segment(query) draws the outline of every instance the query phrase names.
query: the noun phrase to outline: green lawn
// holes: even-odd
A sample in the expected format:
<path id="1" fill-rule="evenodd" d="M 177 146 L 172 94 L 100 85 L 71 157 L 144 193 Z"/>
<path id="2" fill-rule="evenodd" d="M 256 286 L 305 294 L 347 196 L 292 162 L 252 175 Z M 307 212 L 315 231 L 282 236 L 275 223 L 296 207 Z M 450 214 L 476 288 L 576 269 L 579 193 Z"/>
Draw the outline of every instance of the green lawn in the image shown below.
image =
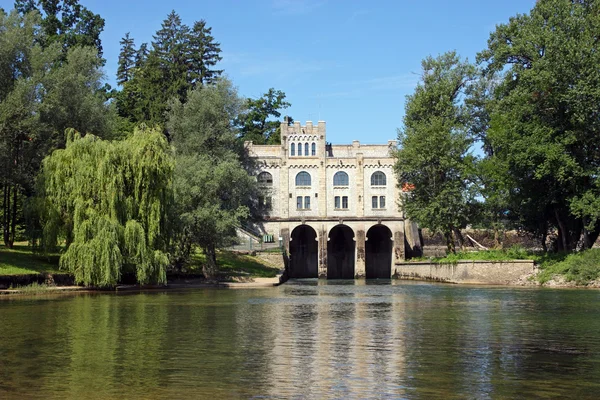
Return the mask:
<path id="1" fill-rule="evenodd" d="M 228 251 L 221 251 L 217 253 L 217 262 L 220 272 L 228 276 L 272 277 L 274 277 L 279 273 L 279 269 L 267 265 L 260 259 L 254 256 L 238 254 Z M 188 271 L 192 273 L 202 273 L 202 266 L 205 262 L 205 255 L 199 250 L 192 258 L 192 264 L 188 267 Z"/>
<path id="2" fill-rule="evenodd" d="M 26 245 L 15 245 L 13 249 L 9 249 L 0 244 L 0 275 L 12 275 L 35 274 L 43 272 L 57 273 L 60 272 L 58 266 L 59 256 L 55 254 L 49 256 L 45 256 L 33 253 L 30 247 Z"/>

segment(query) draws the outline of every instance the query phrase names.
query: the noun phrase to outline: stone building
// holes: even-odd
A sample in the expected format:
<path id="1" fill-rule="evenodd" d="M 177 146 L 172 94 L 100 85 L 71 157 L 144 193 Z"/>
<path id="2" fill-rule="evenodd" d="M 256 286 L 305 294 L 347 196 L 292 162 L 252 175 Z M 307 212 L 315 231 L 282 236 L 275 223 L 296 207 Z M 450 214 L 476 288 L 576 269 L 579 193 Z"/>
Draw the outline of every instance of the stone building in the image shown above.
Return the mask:
<path id="1" fill-rule="evenodd" d="M 407 223 L 399 206 L 401 195 L 394 173 L 392 151 L 396 149 L 397 141 L 391 140 L 385 145 L 364 145 L 355 140 L 349 145 L 331 145 L 326 142 L 326 123 L 320 120 L 316 126 L 309 122 L 303 127 L 298 121 L 292 125 L 281 123 L 281 145 L 256 145 L 251 142 L 245 142 L 250 155 L 257 159 L 259 168 L 257 178 L 262 194 L 258 201 L 266 216 L 259 228 L 262 232 L 281 239 L 290 256 L 289 269 L 290 277 L 326 277 L 330 279 L 362 277 L 371 278 L 390 278 L 394 273 L 394 263 L 404 260 L 407 253 L 419 252 L 418 233 L 413 224 Z"/>

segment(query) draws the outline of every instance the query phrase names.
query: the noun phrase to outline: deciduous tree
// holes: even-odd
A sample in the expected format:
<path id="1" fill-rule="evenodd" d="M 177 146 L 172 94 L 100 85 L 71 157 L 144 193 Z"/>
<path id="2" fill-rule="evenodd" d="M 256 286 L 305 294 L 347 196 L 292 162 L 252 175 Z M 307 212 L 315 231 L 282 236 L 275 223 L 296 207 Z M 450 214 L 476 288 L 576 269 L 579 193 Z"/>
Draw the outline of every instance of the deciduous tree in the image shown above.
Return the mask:
<path id="1" fill-rule="evenodd" d="M 45 159 L 39 181 L 39 196 L 37 202 L 42 218 L 44 248 L 53 248 L 62 239 L 66 241 L 66 248 L 60 259 L 60 266 L 72 273 L 78 283 L 103 287 L 116 285 L 125 271 L 134 272 L 139 283 L 166 283 L 168 235 L 168 209 L 172 203 L 172 181 L 174 165 L 172 151 L 161 132 L 153 130 L 137 131 L 130 137 L 121 141 L 104 141 L 90 134 L 83 137 L 71 128 L 68 132 L 66 148 L 55 151 Z"/>
<path id="2" fill-rule="evenodd" d="M 411 189 L 402 200 L 402 206 L 407 216 L 421 226 L 443 234 L 450 252 L 455 252 L 454 232 L 461 239 L 459 228 L 465 227 L 471 216 L 475 193 L 473 170 L 475 158 L 469 153 L 473 141 L 468 132 L 468 113 L 462 100 L 475 76 L 475 68 L 467 62 L 460 59 L 455 52 L 448 52 L 436 58 L 429 57 L 422 61 L 423 74 L 414 94 L 407 96 L 403 129 L 399 131 L 400 148 L 396 155 L 397 159 L 395 170 L 400 180 L 400 185 Z"/>

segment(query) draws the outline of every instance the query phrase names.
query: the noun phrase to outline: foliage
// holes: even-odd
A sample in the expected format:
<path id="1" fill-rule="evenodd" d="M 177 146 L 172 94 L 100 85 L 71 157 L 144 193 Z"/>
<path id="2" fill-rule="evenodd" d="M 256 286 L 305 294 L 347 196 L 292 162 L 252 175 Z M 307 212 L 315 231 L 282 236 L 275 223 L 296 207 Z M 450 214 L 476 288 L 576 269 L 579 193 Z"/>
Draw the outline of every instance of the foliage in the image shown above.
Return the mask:
<path id="1" fill-rule="evenodd" d="M 41 24 L 44 34 L 42 37 L 44 46 L 58 43 L 65 53 L 69 49 L 77 46 L 92 47 L 96 49 L 98 57 L 102 58 L 102 48 L 100 36 L 104 28 L 105 22 L 99 15 L 92 12 L 85 7 L 79 4 L 79 0 L 15 0 L 15 9 L 21 13 L 26 14 L 34 11 L 40 13 L 43 17 Z"/>
<path id="2" fill-rule="evenodd" d="M 284 92 L 270 88 L 269 91 L 259 98 L 254 100 L 250 99 L 246 99 L 246 111 L 239 116 L 237 123 L 240 127 L 240 139 L 244 141 L 252 141 L 256 144 L 280 144 L 280 122 L 277 120 L 269 120 L 270 117 L 279 118 L 281 115 L 280 110 L 288 108 L 291 104 L 284 100 L 286 96 Z"/>
<path id="3" fill-rule="evenodd" d="M 53 149 L 64 145 L 62 134 L 66 128 L 72 127 L 83 132 L 93 131 L 102 136 L 108 136 L 113 129 L 114 115 L 101 93 L 101 62 L 93 48 L 76 47 L 68 49 L 65 57 L 59 44 L 55 43 L 44 47 L 39 44 L 45 40 L 41 27 L 41 16 L 34 11 L 23 16 L 14 11 L 9 14 L 0 11 L 0 109 L 0 177 L 2 216 L 3 240 L 10 247 L 14 241 L 18 227 L 24 220 L 23 209 L 24 200 L 33 194 L 33 183 L 42 159 Z"/>
<path id="4" fill-rule="evenodd" d="M 568 281 L 573 281 L 579 285 L 584 285 L 600 278 L 600 249 L 590 249 L 582 252 L 567 255 L 563 260 L 550 259 L 549 261 L 540 263 L 541 271 L 537 278 L 539 282 L 543 284 L 550 280 L 556 275 L 562 275 Z"/>
<path id="5" fill-rule="evenodd" d="M 250 203 L 255 196 L 256 181 L 248 174 L 242 163 L 233 121 L 239 113 L 242 103 L 231 83 L 225 80 L 220 80 L 213 86 L 197 88 L 189 93 L 187 103 L 183 104 L 176 100 L 172 105 L 167 127 L 172 136 L 172 142 L 176 148 L 176 160 L 175 187 L 177 214 L 181 225 L 178 243 L 178 253 L 181 259 L 180 263 L 188 259 L 195 246 L 199 246 L 208 257 L 208 261 L 204 271 L 206 278 L 213 278 L 216 273 L 216 249 L 233 244 L 236 240 L 236 228 L 242 220 L 249 216 Z"/>
<path id="6" fill-rule="evenodd" d="M 148 45 L 144 42 L 137 51 L 131 38 L 128 33 L 121 41 L 123 45 L 119 59 L 119 82 L 123 88 L 117 96 L 117 107 L 120 115 L 134 122 L 148 122 L 152 124 L 163 124 L 166 120 L 170 100 L 175 96 L 180 102 L 185 103 L 188 91 L 192 89 L 213 83 L 224 71 L 213 69 L 221 59 L 220 52 L 220 45 L 211 34 L 211 29 L 204 20 L 196 21 L 191 28 L 183 23 L 179 15 L 173 10 L 163 22 L 160 28 L 153 37 L 152 48 L 148 51 Z M 123 74 L 127 71 L 127 77 Z"/>
<path id="7" fill-rule="evenodd" d="M 123 268 L 134 268 L 139 283 L 166 283 L 168 232 L 167 214 L 172 201 L 172 176 L 174 167 L 171 151 L 163 135 L 157 131 L 147 130 L 137 131 L 126 140 L 114 142 L 103 141 L 90 134 L 83 137 L 73 130 L 69 130 L 66 149 L 57 150 L 44 160 L 40 181 L 40 196 L 38 200 L 44 232 L 43 242 L 45 249 L 52 249 L 57 243 L 59 238 L 66 238 L 66 250 L 60 259 L 61 267 L 74 274 L 76 282 L 100 287 L 113 286 L 119 281 Z"/>
<path id="8" fill-rule="evenodd" d="M 458 261 L 466 260 L 499 261 L 504 261 L 532 259 L 536 260 L 539 257 L 535 253 L 528 251 L 520 246 L 516 245 L 506 249 L 501 249 L 477 251 L 462 251 L 449 254 L 444 257 L 430 259 L 420 258 L 423 260 L 430 260 L 436 263 L 444 264 L 445 263 L 455 263 Z"/>
<path id="9" fill-rule="evenodd" d="M 537 2 L 531 13 L 514 17 L 506 24 L 499 24 L 488 40 L 488 48 L 479 54 L 478 58 L 485 66 L 486 76 L 499 82 L 487 106 L 490 117 L 486 138 L 489 148 L 489 164 L 496 172 L 492 177 L 495 185 L 494 189 L 505 193 L 507 215 L 516 220 L 525 230 L 538 236 L 544 244 L 549 233 L 557 231 L 556 250 L 570 251 L 578 247 L 590 248 L 600 232 L 599 191 L 600 154 L 598 150 L 600 87 L 598 35 L 600 28 L 600 3 L 587 1 L 544 0 Z"/>
<path id="10" fill-rule="evenodd" d="M 474 181 L 474 157 L 468 153 L 473 140 L 468 134 L 468 113 L 461 101 L 475 75 L 475 68 L 459 58 L 453 51 L 435 58 L 429 57 L 422 61 L 423 72 L 422 81 L 417 87 L 414 94 L 407 97 L 404 127 L 399 133 L 400 149 L 396 154 L 395 170 L 400 180 L 400 185 L 412 189 L 402 200 L 402 206 L 407 216 L 421 226 L 444 235 L 450 252 L 455 252 L 453 232 L 458 233 L 460 228 L 465 227 L 471 217 L 475 194 Z"/>

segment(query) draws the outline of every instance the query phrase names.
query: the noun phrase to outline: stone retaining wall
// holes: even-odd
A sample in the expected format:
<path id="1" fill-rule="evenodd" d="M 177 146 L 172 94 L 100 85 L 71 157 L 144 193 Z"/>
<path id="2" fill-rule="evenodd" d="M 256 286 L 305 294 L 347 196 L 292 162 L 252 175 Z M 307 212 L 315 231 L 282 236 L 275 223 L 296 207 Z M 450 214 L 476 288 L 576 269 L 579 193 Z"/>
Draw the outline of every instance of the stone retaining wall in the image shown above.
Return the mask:
<path id="1" fill-rule="evenodd" d="M 533 260 L 517 260 L 513 261 L 460 261 L 450 264 L 442 264 L 426 262 L 409 262 L 399 263 L 394 266 L 395 270 L 394 275 L 401 279 L 428 280 L 452 283 L 485 284 L 508 284 L 517 283 L 520 279 L 534 271 L 534 264 Z"/>

